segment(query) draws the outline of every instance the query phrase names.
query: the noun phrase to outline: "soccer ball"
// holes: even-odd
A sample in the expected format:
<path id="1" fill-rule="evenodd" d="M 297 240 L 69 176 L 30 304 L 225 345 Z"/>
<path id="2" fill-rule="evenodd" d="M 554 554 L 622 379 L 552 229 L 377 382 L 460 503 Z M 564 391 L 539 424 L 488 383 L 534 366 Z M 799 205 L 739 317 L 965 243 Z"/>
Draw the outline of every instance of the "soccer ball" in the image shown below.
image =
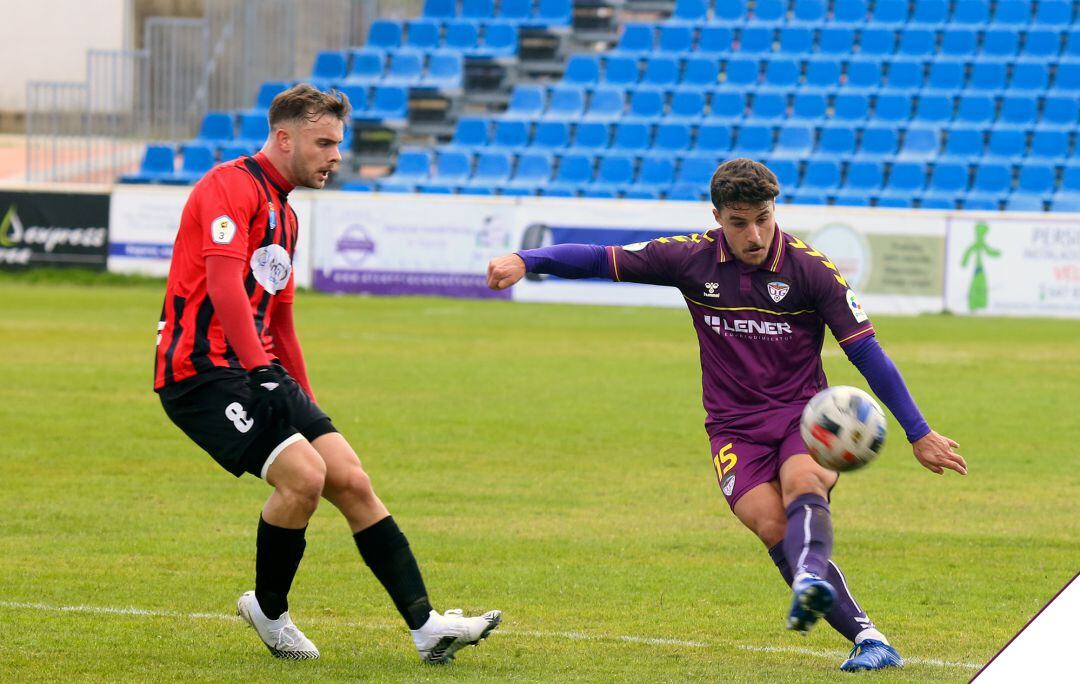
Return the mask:
<path id="1" fill-rule="evenodd" d="M 848 386 L 833 386 L 822 390 L 809 401 L 802 414 L 800 431 L 809 453 L 819 465 L 834 471 L 848 471 L 864 467 L 874 460 L 883 446 L 886 433 L 886 418 L 879 404 L 867 393 L 857 388 Z"/>

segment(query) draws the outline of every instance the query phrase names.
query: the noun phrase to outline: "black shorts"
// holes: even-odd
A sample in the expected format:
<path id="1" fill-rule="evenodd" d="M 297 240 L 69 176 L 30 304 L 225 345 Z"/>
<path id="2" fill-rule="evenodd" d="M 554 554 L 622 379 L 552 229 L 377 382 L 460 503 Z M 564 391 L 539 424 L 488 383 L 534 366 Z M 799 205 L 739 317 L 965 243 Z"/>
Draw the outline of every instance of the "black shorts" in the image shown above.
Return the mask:
<path id="1" fill-rule="evenodd" d="M 288 378 L 286 388 L 292 415 L 291 426 L 279 423 L 260 425 L 250 416 L 251 393 L 244 372 L 223 368 L 211 377 L 201 376 L 161 389 L 159 395 L 166 414 L 186 435 L 214 458 L 217 463 L 237 477 L 246 472 L 263 478 L 274 458 L 287 446 L 302 438 L 312 441 L 322 435 L 336 431 L 329 417 L 312 401 L 295 380 Z"/>

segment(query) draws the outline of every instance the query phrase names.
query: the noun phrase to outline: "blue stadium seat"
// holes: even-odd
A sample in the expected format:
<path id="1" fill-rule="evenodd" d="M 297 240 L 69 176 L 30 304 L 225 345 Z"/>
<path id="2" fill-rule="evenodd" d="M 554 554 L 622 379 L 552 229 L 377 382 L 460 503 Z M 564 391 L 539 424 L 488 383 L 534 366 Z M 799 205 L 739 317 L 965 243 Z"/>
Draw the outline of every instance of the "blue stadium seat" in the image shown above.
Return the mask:
<path id="1" fill-rule="evenodd" d="M 856 132 L 853 127 L 845 125 L 826 125 L 821 128 L 816 157 L 825 158 L 846 158 L 854 155 L 856 146 Z"/>
<path id="2" fill-rule="evenodd" d="M 746 18 L 747 9 L 745 0 L 724 0 L 724 2 L 715 3 L 713 9 L 713 21 L 718 23 L 729 24 L 737 24 L 742 22 Z"/>
<path id="3" fill-rule="evenodd" d="M 1080 212 L 1080 194 L 1060 194 L 1055 194 L 1052 204 L 1052 210 L 1058 212 Z"/>
<path id="4" fill-rule="evenodd" d="M 225 162 L 245 156 L 253 155 L 257 151 L 255 148 L 241 145 L 227 144 L 221 148 L 220 161 Z"/>
<path id="5" fill-rule="evenodd" d="M 927 189 L 923 195 L 923 200 L 934 199 L 952 203 L 962 196 L 966 194 L 968 186 L 968 170 L 966 164 L 940 163 L 934 166 Z"/>
<path id="6" fill-rule="evenodd" d="M 613 151 L 621 153 L 629 153 L 639 155 L 643 154 L 651 146 L 651 128 L 649 124 L 639 123 L 623 122 L 614 126 L 614 134 L 611 147 Z"/>
<path id="7" fill-rule="evenodd" d="M 371 48 L 376 48 L 382 50 L 394 50 L 401 46 L 402 30 L 402 24 L 397 21 L 386 19 L 377 19 L 370 25 L 366 47 Z"/>
<path id="8" fill-rule="evenodd" d="M 585 93 L 581 88 L 565 85 L 555 85 L 551 90 L 547 110 L 544 115 L 545 120 L 565 120 L 569 121 L 579 119 L 583 113 L 585 101 Z"/>
<path id="9" fill-rule="evenodd" d="M 1073 10 L 1068 0 L 1040 0 L 1031 24 L 1045 28 L 1055 28 L 1060 30 L 1068 27 L 1073 18 Z"/>
<path id="10" fill-rule="evenodd" d="M 914 116 L 914 121 L 921 123 L 930 123 L 941 124 L 951 121 L 954 109 L 954 105 L 951 97 L 944 95 L 924 94 L 919 99 Z"/>
<path id="11" fill-rule="evenodd" d="M 340 92 L 349 102 L 352 108 L 351 119 L 362 118 L 369 105 L 368 100 L 368 86 L 360 84 L 351 84 L 347 83 L 340 87 Z"/>
<path id="12" fill-rule="evenodd" d="M 700 56 L 720 57 L 730 55 L 734 40 L 734 33 L 732 27 L 710 24 L 700 28 L 696 53 Z"/>
<path id="13" fill-rule="evenodd" d="M 1041 212 L 1044 210 L 1044 202 L 1043 198 L 1036 195 L 1022 194 L 1018 192 L 1014 192 L 1006 201 L 1005 210 L 1010 211 L 1018 211 Z"/>
<path id="14" fill-rule="evenodd" d="M 444 44 L 447 49 L 452 49 L 464 52 L 471 52 L 476 50 L 479 44 L 479 24 L 469 21 L 458 20 L 446 22 Z"/>
<path id="15" fill-rule="evenodd" d="M 860 25 L 866 20 L 868 9 L 866 0 L 845 0 L 842 2 L 835 2 L 834 9 L 833 21 L 838 24 L 845 24 Z"/>
<path id="16" fill-rule="evenodd" d="M 670 53 L 676 56 L 680 56 L 691 51 L 693 43 L 693 32 L 690 26 L 672 25 L 666 24 L 660 26 L 658 37 L 658 47 L 660 52 L 665 53 Z"/>
<path id="17" fill-rule="evenodd" d="M 1060 51 L 1060 31 L 1034 28 L 1026 33 L 1024 42 L 1019 59 L 1023 61 L 1057 62 Z"/>
<path id="18" fill-rule="evenodd" d="M 717 156 L 725 154 L 731 148 L 732 138 L 731 126 L 720 123 L 704 123 L 698 129 L 694 149 L 697 153 Z"/>
<path id="19" fill-rule="evenodd" d="M 472 159 L 471 155 L 460 152 L 440 152 L 437 157 L 435 174 L 431 180 L 440 185 L 456 186 L 466 184 L 471 173 Z M 423 191 L 425 183 L 418 183 L 419 188 Z"/>
<path id="20" fill-rule="evenodd" d="M 983 133 L 979 130 L 972 128 L 958 128 L 948 132 L 944 149 L 937 160 L 942 163 L 952 163 L 965 164 L 979 158 L 983 155 Z"/>
<path id="21" fill-rule="evenodd" d="M 755 85 L 759 82 L 760 69 L 760 65 L 758 61 L 744 58 L 734 58 L 725 63 L 724 84 L 728 86 L 746 86 Z"/>
<path id="22" fill-rule="evenodd" d="M 876 91 L 880 86 L 882 79 L 881 61 L 876 59 L 851 60 L 846 67 L 846 89 L 870 92 Z"/>
<path id="23" fill-rule="evenodd" d="M 766 158 L 773 150 L 773 138 L 772 129 L 767 126 L 748 124 L 739 128 L 733 148 L 738 155 L 750 158 Z"/>
<path id="24" fill-rule="evenodd" d="M 965 94 L 960 97 L 957 108 L 956 123 L 966 125 L 987 125 L 992 122 L 995 114 L 994 98 L 988 95 L 977 95 Z"/>
<path id="25" fill-rule="evenodd" d="M 798 85 L 800 74 L 800 67 L 798 62 L 793 59 L 781 58 L 774 58 L 767 62 L 764 74 L 763 87 L 775 90 L 788 91 L 795 89 Z"/>
<path id="26" fill-rule="evenodd" d="M 570 144 L 570 127 L 568 123 L 564 122 L 540 121 L 536 125 L 532 141 L 532 147 L 541 150 L 559 152 Z"/>
<path id="27" fill-rule="evenodd" d="M 835 97 L 833 119 L 850 123 L 857 123 L 866 120 L 869 110 L 869 101 L 866 94 L 842 91 Z"/>
<path id="28" fill-rule="evenodd" d="M 500 21 L 515 26 L 524 22 L 531 18 L 533 9 L 532 4 L 532 0 L 501 0 L 497 16 Z"/>
<path id="29" fill-rule="evenodd" d="M 998 0 L 992 21 L 993 25 L 1007 26 L 1015 29 L 1025 27 L 1031 20 L 1031 2 L 1024 0 Z"/>
<path id="30" fill-rule="evenodd" d="M 715 122 L 736 123 L 743 119 L 746 109 L 745 97 L 742 92 L 716 90 L 712 96 L 708 120 Z"/>
<path id="31" fill-rule="evenodd" d="M 577 125 L 575 129 L 573 147 L 579 150 L 589 150 L 594 152 L 606 149 L 609 143 L 609 127 L 607 123 L 591 122 L 584 122 Z"/>
<path id="32" fill-rule="evenodd" d="M 533 120 L 540 118 L 544 110 L 545 90 L 543 86 L 527 85 L 517 85 L 512 92 L 507 111 L 503 114 L 504 118 L 513 118 Z"/>
<path id="33" fill-rule="evenodd" d="M 1065 62 L 1059 64 L 1053 87 L 1057 91 L 1072 93 L 1076 94 L 1080 89 L 1080 62 Z"/>
<path id="34" fill-rule="evenodd" d="M 277 95 L 291 87 L 292 83 L 287 81 L 266 81 L 261 84 L 257 94 L 255 106 L 249 112 L 266 116 L 272 102 Z"/>
<path id="35" fill-rule="evenodd" d="M 396 51 L 391 54 L 391 62 L 382 83 L 389 85 L 406 86 L 418 85 L 423 75 L 423 53 Z"/>
<path id="36" fill-rule="evenodd" d="M 999 62 L 976 61 L 972 64 L 966 90 L 998 93 L 1005 88 L 1007 67 L 1005 63 Z"/>
<path id="37" fill-rule="evenodd" d="M 714 87 L 719 81 L 719 60 L 712 58 L 691 57 L 686 60 L 682 77 L 682 84 L 687 86 L 691 85 L 695 86 Z"/>
<path id="38" fill-rule="evenodd" d="M 705 98 L 705 93 L 696 88 L 673 90 L 670 105 L 670 109 L 667 115 L 667 120 L 693 123 L 699 121 L 703 118 L 706 107 Z"/>
<path id="39" fill-rule="evenodd" d="M 936 61 L 931 63 L 926 85 L 928 90 L 938 91 L 942 94 L 947 94 L 951 96 L 957 91 L 963 88 L 965 77 L 965 65 L 958 61 Z"/>
<path id="40" fill-rule="evenodd" d="M 444 91 L 456 91 L 462 89 L 464 84 L 464 61 L 461 53 L 445 50 L 440 50 L 430 53 L 427 72 L 421 80 L 420 85 L 426 87 L 434 88 Z"/>
<path id="41" fill-rule="evenodd" d="M 604 190 L 614 193 L 618 193 L 633 182 L 635 163 L 634 156 L 614 153 L 601 157 L 597 170 L 596 178 L 593 183 L 592 190 Z"/>
<path id="42" fill-rule="evenodd" d="M 529 152 L 520 157 L 514 176 L 506 186 L 516 189 L 527 189 L 531 194 L 547 184 L 551 180 L 554 162 L 552 155 L 540 152 Z"/>
<path id="43" fill-rule="evenodd" d="M 539 0 L 535 15 L 535 21 L 538 25 L 549 28 L 558 27 L 568 27 L 572 24 L 573 6 L 573 0 Z"/>
<path id="44" fill-rule="evenodd" d="M 842 70 L 842 63 L 833 58 L 806 59 L 805 83 L 804 87 L 810 89 L 817 89 L 829 91 L 833 90 L 840 86 Z"/>
<path id="45" fill-rule="evenodd" d="M 786 96 L 776 93 L 761 92 L 754 97 L 748 119 L 755 123 L 778 122 L 786 117 Z"/>
<path id="46" fill-rule="evenodd" d="M 488 145 L 489 129 L 489 123 L 487 119 L 482 117 L 463 117 L 457 121 L 454 134 L 450 142 L 444 149 L 450 149 L 456 151 L 464 151 Z"/>
<path id="47" fill-rule="evenodd" d="M 491 146 L 495 150 L 504 153 L 515 153 L 529 144 L 529 125 L 526 121 L 497 119 L 494 126 L 494 133 Z"/>
<path id="48" fill-rule="evenodd" d="M 453 18 L 456 14 L 456 8 L 457 0 L 425 0 L 422 15 L 425 17 L 437 19 L 448 19 Z"/>
<path id="49" fill-rule="evenodd" d="M 653 143 L 653 154 L 669 158 L 679 155 L 690 148 L 691 138 L 691 131 L 690 126 L 680 123 L 662 123 L 657 126 Z"/>
<path id="50" fill-rule="evenodd" d="M 907 59 L 890 61 L 886 78 L 888 90 L 895 91 L 905 90 L 909 91 L 921 89 L 923 85 L 923 62 Z"/>
<path id="51" fill-rule="evenodd" d="M 631 93 L 627 118 L 631 120 L 652 122 L 662 117 L 664 113 L 665 101 L 665 94 L 663 90 L 654 88 L 639 88 Z"/>
<path id="52" fill-rule="evenodd" d="M 429 179 L 432 162 L 432 156 L 429 150 L 421 148 L 403 148 L 398 154 L 394 172 L 378 182 L 377 186 L 380 191 L 401 192 L 414 192 L 417 184 L 425 182 Z"/>
<path id="53" fill-rule="evenodd" d="M 867 24 L 875 28 L 865 28 L 860 32 L 859 45 L 860 56 L 884 56 L 893 54 L 895 50 L 895 32 L 890 29 L 880 28 L 878 23 Z M 878 6 L 886 0 L 880 0 Z"/>
<path id="54" fill-rule="evenodd" d="M 372 83 L 381 80 L 385 67 L 385 52 L 367 49 L 353 51 L 351 67 L 345 79 L 344 83 L 352 85 Z"/>
<path id="55" fill-rule="evenodd" d="M 546 194 L 548 190 L 562 190 L 576 194 L 581 186 L 591 182 L 593 177 L 593 157 L 589 155 L 570 153 L 561 158 L 554 180 L 542 192 Z"/>
<path id="56" fill-rule="evenodd" d="M 461 0 L 461 10 L 459 16 L 466 19 L 470 19 L 479 22 L 491 19 L 494 15 L 494 0 Z"/>
<path id="57" fill-rule="evenodd" d="M 642 84 L 662 87 L 675 85 L 679 80 L 679 59 L 665 56 L 655 56 L 647 59 L 644 72 L 641 80 Z"/>
<path id="58" fill-rule="evenodd" d="M 752 21 L 753 25 L 760 25 L 779 24 L 785 20 L 787 10 L 788 0 L 756 0 L 753 12 Z"/>
<path id="59" fill-rule="evenodd" d="M 376 86 L 370 107 L 365 113 L 365 118 L 377 119 L 386 122 L 404 122 L 408 115 L 408 88 L 392 86 Z"/>
<path id="60" fill-rule="evenodd" d="M 884 164 L 878 161 L 857 161 L 850 164 L 847 171 L 846 179 L 837 194 L 837 199 L 843 198 L 849 200 L 859 198 L 869 199 L 878 195 L 884 183 Z"/>
<path id="61" fill-rule="evenodd" d="M 965 207 L 970 206 L 970 202 L 980 200 L 994 205 L 985 208 L 997 209 L 999 205 L 1011 192 L 1012 177 L 1010 165 L 991 162 L 983 162 L 977 168 L 972 186 L 965 198 Z"/>
<path id="62" fill-rule="evenodd" d="M 676 185 L 690 186 L 696 191 L 698 198 L 703 196 L 707 193 L 709 183 L 717 165 L 715 157 L 708 155 L 692 155 L 684 158 L 679 167 L 676 178 Z"/>
<path id="63" fill-rule="evenodd" d="M 810 53 L 813 48 L 814 33 L 813 28 L 797 26 L 787 26 L 780 30 L 779 52 L 786 55 L 795 55 L 802 56 Z"/>
<path id="64" fill-rule="evenodd" d="M 1066 38 L 1063 58 L 1074 60 L 1080 58 L 1080 28 L 1074 28 L 1066 32 Z"/>
<path id="65" fill-rule="evenodd" d="M 945 0 L 916 0 L 915 6 L 911 16 L 911 23 L 915 24 L 928 28 L 938 28 L 948 20 L 948 2 Z"/>
<path id="66" fill-rule="evenodd" d="M 985 57 L 996 59 L 1006 59 L 1016 55 L 1019 48 L 1019 33 L 1013 28 L 1006 29 L 994 29 L 984 32 L 981 54 Z"/>
<path id="67" fill-rule="evenodd" d="M 621 118 L 625 109 L 626 91 L 620 88 L 606 87 L 598 87 L 592 93 L 584 119 L 588 121 L 615 121 Z"/>
<path id="68" fill-rule="evenodd" d="M 1080 111 L 1080 106 L 1076 97 L 1053 95 L 1048 94 L 1044 99 L 1043 109 L 1040 124 L 1044 127 L 1050 126 L 1055 127 L 1072 127 L 1076 125 Z"/>
<path id="69" fill-rule="evenodd" d="M 239 130 L 235 142 L 244 145 L 260 147 L 266 140 L 270 132 L 269 124 L 265 113 L 245 112 L 239 115 Z"/>
<path id="70" fill-rule="evenodd" d="M 814 140 L 815 136 L 814 127 L 796 124 L 788 124 L 780 127 L 776 144 L 771 159 L 781 158 L 800 159 L 808 157 L 814 148 Z"/>
<path id="71" fill-rule="evenodd" d="M 976 26 L 980 26 L 989 22 L 989 4 L 987 0 L 958 0 L 955 5 L 951 19 L 952 24 Z"/>
<path id="72" fill-rule="evenodd" d="M 1054 169 L 1041 163 L 1025 163 L 1020 166 L 1016 189 L 1014 193 L 1018 194 L 1022 193 L 1039 197 L 1040 201 L 1051 197 L 1055 188 L 1055 174 Z"/>
<path id="73" fill-rule="evenodd" d="M 441 26 L 439 22 L 429 19 L 418 19 L 407 22 L 406 27 L 405 47 L 420 51 L 435 49 L 439 45 Z"/>
<path id="74" fill-rule="evenodd" d="M 706 23 L 710 3 L 706 0 L 677 0 L 670 19 L 670 23 L 684 23 L 692 25 Z"/>
<path id="75" fill-rule="evenodd" d="M 204 117 L 196 141 L 216 145 L 220 145 L 232 141 L 234 134 L 234 124 L 233 115 L 228 112 L 208 112 Z"/>
<path id="76" fill-rule="evenodd" d="M 189 184 L 197 181 L 214 166 L 214 146 L 195 142 L 188 142 L 181 146 L 182 160 L 180 169 L 170 178 L 166 177 L 162 179 L 165 183 L 174 184 Z"/>
<path id="77" fill-rule="evenodd" d="M 824 23 L 827 16 L 827 3 L 823 0 L 795 0 L 791 19 L 792 23 L 803 23 L 813 25 L 819 25 Z"/>
<path id="78" fill-rule="evenodd" d="M 931 161 L 937 157 L 940 147 L 940 128 L 920 126 L 908 128 L 904 135 L 904 139 L 896 156 L 896 160 L 913 161 Z"/>
<path id="79" fill-rule="evenodd" d="M 324 50 L 317 53 L 313 66 L 311 76 L 311 82 L 313 86 L 326 90 L 344 80 L 347 72 L 347 55 L 344 51 Z"/>
<path id="80" fill-rule="evenodd" d="M 1064 164 L 1068 158 L 1069 150 L 1069 129 L 1036 129 L 1032 135 L 1030 150 L 1028 152 L 1028 159 L 1046 164 Z"/>
<path id="81" fill-rule="evenodd" d="M 841 168 L 839 161 L 821 159 L 808 161 L 804 170 L 802 181 L 799 187 L 797 197 L 805 193 L 828 194 L 836 191 L 839 186 L 841 177 Z"/>
<path id="82" fill-rule="evenodd" d="M 566 64 L 563 81 L 570 84 L 586 87 L 594 86 L 600 80 L 600 62 L 599 57 L 594 55 L 578 54 L 570 57 Z"/>
<path id="83" fill-rule="evenodd" d="M 819 52 L 823 54 L 849 56 L 853 51 L 855 33 L 852 28 L 841 26 L 824 25 L 820 30 L 818 48 Z M 846 2 L 841 4 L 846 6 Z"/>
<path id="84" fill-rule="evenodd" d="M 479 153 L 476 157 L 476 164 L 474 172 L 468 184 L 475 186 L 494 188 L 502 185 L 508 182 L 512 166 L 512 159 L 509 154 L 495 151 Z"/>
<path id="85" fill-rule="evenodd" d="M 1017 127 L 1026 129 L 1035 126 L 1038 116 L 1038 100 L 1034 97 L 1013 95 L 1009 94 L 1002 98 L 997 126 Z"/>
<path id="86" fill-rule="evenodd" d="M 771 159 L 769 163 L 769 168 L 776 176 L 782 195 L 787 195 L 789 190 L 793 190 L 799 185 L 799 161 L 791 159 Z"/>
<path id="87" fill-rule="evenodd" d="M 637 84 L 639 77 L 639 68 L 637 58 L 629 57 L 609 56 L 605 61 L 605 72 L 604 81 L 609 85 L 628 86 L 632 86 Z"/>
<path id="88" fill-rule="evenodd" d="M 661 192 L 673 183 L 675 178 L 675 167 L 673 159 L 669 157 L 651 157 L 643 160 L 640 167 L 635 185 L 642 189 Z"/>
<path id="89" fill-rule="evenodd" d="M 905 93 L 898 93 L 890 91 L 877 97 L 872 118 L 876 121 L 905 122 L 911 118 L 912 103 L 912 97 Z"/>
<path id="90" fill-rule="evenodd" d="M 960 58 L 968 58 L 977 51 L 978 36 L 977 31 L 969 27 L 949 27 L 941 32 L 940 55 L 947 57 Z M 933 62 L 937 64 L 942 62 Z"/>
<path id="91" fill-rule="evenodd" d="M 484 25 L 483 38 L 482 43 L 475 53 L 477 56 L 490 58 L 509 57 L 516 55 L 518 51 L 518 29 L 513 24 L 500 23 L 488 23 Z"/>
<path id="92" fill-rule="evenodd" d="M 1062 195 L 1075 196 L 1080 195 L 1080 160 L 1074 160 L 1065 165 L 1062 175 L 1060 185 L 1057 190 L 1055 200 Z"/>
<path id="93" fill-rule="evenodd" d="M 926 181 L 926 165 L 920 162 L 898 162 L 892 164 L 886 184 L 877 197 L 879 206 L 895 206 L 906 207 L 911 206 L 910 200 L 914 197 L 921 197 Z M 891 200 L 885 203 L 881 200 Z"/>
<path id="94" fill-rule="evenodd" d="M 653 24 L 635 23 L 625 23 L 622 32 L 613 52 L 621 56 L 644 57 L 654 50 L 654 28 Z"/>
<path id="95" fill-rule="evenodd" d="M 375 190 L 374 183 L 369 180 L 355 179 L 353 180 L 344 182 L 340 188 L 342 191 L 359 192 L 371 192 Z"/>
<path id="96" fill-rule="evenodd" d="M 827 110 L 827 99 L 825 95 L 821 93 L 811 92 L 800 92 L 795 95 L 793 101 L 791 119 L 806 122 L 814 122 L 824 120 Z"/>
<path id="97" fill-rule="evenodd" d="M 773 43 L 773 28 L 755 24 L 744 27 L 740 32 L 738 53 L 747 55 L 768 53 L 772 51 Z"/>
<path id="98" fill-rule="evenodd" d="M 936 50 L 936 39 L 933 31 L 924 27 L 902 29 L 897 54 L 910 57 L 927 57 L 934 54 Z"/>
<path id="99" fill-rule="evenodd" d="M 874 125 L 866 127 L 863 131 L 856 160 L 878 160 L 892 157 L 895 153 L 899 142 L 898 133 L 895 126 Z"/>
<path id="100" fill-rule="evenodd" d="M 877 0 L 874 4 L 874 8 L 868 25 L 881 26 L 892 26 L 897 27 L 908 22 L 908 3 L 904 0 Z"/>

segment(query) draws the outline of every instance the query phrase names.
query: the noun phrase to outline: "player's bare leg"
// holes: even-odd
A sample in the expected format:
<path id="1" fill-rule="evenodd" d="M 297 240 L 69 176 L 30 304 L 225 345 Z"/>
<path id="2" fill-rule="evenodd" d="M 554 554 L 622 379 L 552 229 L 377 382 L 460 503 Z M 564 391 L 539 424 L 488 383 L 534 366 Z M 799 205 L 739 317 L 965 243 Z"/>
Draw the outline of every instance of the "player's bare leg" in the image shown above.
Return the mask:
<path id="1" fill-rule="evenodd" d="M 501 619 L 500 611 L 490 611 L 479 617 L 463 617 L 460 611 L 448 611 L 442 615 L 432 609 L 420 571 L 407 540 L 386 508 L 374 491 L 370 480 L 354 450 L 340 433 L 328 433 L 315 439 L 314 446 L 326 465 L 326 480 L 323 496 L 338 508 L 347 520 L 362 558 L 384 587 L 408 625 L 422 661 L 434 663 L 445 663 L 453 659 L 456 651 L 465 646 L 478 643 L 497 627 Z"/>
<path id="2" fill-rule="evenodd" d="M 288 659 L 312 659 L 320 657 L 318 649 L 294 624 L 288 612 L 287 596 L 306 545 L 304 536 L 308 520 L 317 508 L 324 484 L 327 469 L 319 455 L 305 439 L 299 437 L 280 449 L 265 472 L 266 481 L 275 488 L 263 509 L 257 536 L 256 590 L 247 592 L 238 600 L 237 613 L 253 627 L 274 657 Z"/>

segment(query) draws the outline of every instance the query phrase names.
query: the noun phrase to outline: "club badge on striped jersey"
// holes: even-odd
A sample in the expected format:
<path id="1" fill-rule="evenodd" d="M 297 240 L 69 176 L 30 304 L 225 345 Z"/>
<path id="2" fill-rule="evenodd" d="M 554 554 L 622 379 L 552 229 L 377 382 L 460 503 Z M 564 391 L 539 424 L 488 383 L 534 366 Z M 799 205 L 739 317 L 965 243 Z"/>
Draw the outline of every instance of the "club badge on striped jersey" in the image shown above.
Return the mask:
<path id="1" fill-rule="evenodd" d="M 768 292 L 774 302 L 779 303 L 787 295 L 790 290 L 790 286 L 788 284 L 781 281 L 772 281 L 767 284 Z"/>
<path id="2" fill-rule="evenodd" d="M 273 231 L 277 226 L 277 217 L 274 205 L 272 202 L 268 202 L 268 230 Z"/>

